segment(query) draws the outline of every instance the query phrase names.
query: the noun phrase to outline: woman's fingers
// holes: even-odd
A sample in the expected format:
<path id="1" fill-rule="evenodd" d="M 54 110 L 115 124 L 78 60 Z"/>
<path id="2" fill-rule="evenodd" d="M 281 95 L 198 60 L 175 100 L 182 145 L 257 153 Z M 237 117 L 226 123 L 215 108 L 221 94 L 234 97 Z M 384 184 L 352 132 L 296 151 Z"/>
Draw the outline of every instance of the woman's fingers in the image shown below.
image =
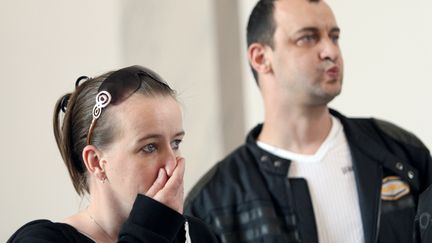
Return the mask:
<path id="1" fill-rule="evenodd" d="M 177 165 L 172 174 L 172 175 L 167 182 L 166 188 L 167 187 L 171 188 L 169 189 L 172 190 L 176 190 L 181 187 L 183 187 L 183 183 L 185 168 L 185 162 L 184 158 L 180 158 L 180 156 L 177 160 Z"/>
<path id="2" fill-rule="evenodd" d="M 151 197 L 153 198 L 165 185 L 167 181 L 168 177 L 166 174 L 166 172 L 164 169 L 160 168 L 158 174 L 158 175 L 155 181 L 152 185 L 147 191 L 146 196 Z"/>
<path id="3" fill-rule="evenodd" d="M 171 176 L 166 182 L 164 186 L 160 191 L 156 193 L 154 199 L 181 213 L 183 212 L 183 207 L 184 185 L 183 180 L 185 168 L 185 162 L 184 158 L 179 157 L 177 160 L 177 165 L 173 171 Z"/>

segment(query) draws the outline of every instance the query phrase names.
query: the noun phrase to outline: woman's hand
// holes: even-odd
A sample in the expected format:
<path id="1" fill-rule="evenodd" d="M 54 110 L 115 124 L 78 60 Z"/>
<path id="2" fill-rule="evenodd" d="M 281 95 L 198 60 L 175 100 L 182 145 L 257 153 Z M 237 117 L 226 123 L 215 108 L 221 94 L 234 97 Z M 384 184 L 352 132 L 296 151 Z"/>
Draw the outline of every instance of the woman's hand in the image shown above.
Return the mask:
<path id="1" fill-rule="evenodd" d="M 182 214 L 183 212 L 184 183 L 183 179 L 185 170 L 185 159 L 181 157 L 176 158 L 177 161 L 176 166 L 173 171 L 171 177 L 168 176 L 167 172 L 164 168 L 160 168 L 156 179 L 145 195 L 154 199 L 160 202 Z"/>

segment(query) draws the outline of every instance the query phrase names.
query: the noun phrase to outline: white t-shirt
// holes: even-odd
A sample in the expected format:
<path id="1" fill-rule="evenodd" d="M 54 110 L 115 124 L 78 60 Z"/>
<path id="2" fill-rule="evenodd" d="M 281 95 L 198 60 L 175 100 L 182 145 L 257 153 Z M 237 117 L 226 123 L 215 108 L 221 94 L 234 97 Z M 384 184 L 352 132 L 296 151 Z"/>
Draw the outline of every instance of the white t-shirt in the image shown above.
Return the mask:
<path id="1" fill-rule="evenodd" d="M 364 236 L 355 178 L 352 165 L 352 159 L 348 144 L 346 140 L 342 125 L 337 118 L 332 117 L 332 127 L 330 133 L 315 154 L 311 155 L 298 154 L 257 141 L 258 146 L 267 151 L 282 158 L 288 159 L 292 161 L 288 174 L 288 178 L 304 178 L 307 182 L 310 192 L 316 221 L 318 230 L 319 243 L 364 243 Z"/>

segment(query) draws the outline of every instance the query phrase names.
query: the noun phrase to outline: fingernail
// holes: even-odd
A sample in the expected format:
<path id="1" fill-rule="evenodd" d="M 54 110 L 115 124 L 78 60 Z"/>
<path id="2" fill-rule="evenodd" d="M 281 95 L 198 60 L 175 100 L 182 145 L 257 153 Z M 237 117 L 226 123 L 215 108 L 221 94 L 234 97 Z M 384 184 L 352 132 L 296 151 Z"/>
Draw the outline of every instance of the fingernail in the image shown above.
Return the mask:
<path id="1" fill-rule="evenodd" d="M 171 172 L 169 168 L 165 168 L 166 173 L 168 176 L 169 178 L 171 176 Z"/>

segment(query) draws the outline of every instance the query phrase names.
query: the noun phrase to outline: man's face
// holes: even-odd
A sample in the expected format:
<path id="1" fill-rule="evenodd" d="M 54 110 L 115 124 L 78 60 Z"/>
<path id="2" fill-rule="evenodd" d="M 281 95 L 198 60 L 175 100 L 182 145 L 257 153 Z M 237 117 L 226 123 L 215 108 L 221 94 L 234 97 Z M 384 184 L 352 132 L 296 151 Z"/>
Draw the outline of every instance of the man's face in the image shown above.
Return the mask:
<path id="1" fill-rule="evenodd" d="M 343 77 L 343 62 L 338 43 L 339 32 L 334 15 L 328 5 L 322 1 L 315 3 L 308 2 L 307 0 L 281 0 L 275 2 L 274 17 L 276 27 L 274 35 L 274 45 L 273 49 L 269 48 L 272 71 L 278 84 L 282 90 L 287 91 L 291 101 L 307 105 L 319 105 L 326 104 L 341 92 L 342 81 Z"/>

